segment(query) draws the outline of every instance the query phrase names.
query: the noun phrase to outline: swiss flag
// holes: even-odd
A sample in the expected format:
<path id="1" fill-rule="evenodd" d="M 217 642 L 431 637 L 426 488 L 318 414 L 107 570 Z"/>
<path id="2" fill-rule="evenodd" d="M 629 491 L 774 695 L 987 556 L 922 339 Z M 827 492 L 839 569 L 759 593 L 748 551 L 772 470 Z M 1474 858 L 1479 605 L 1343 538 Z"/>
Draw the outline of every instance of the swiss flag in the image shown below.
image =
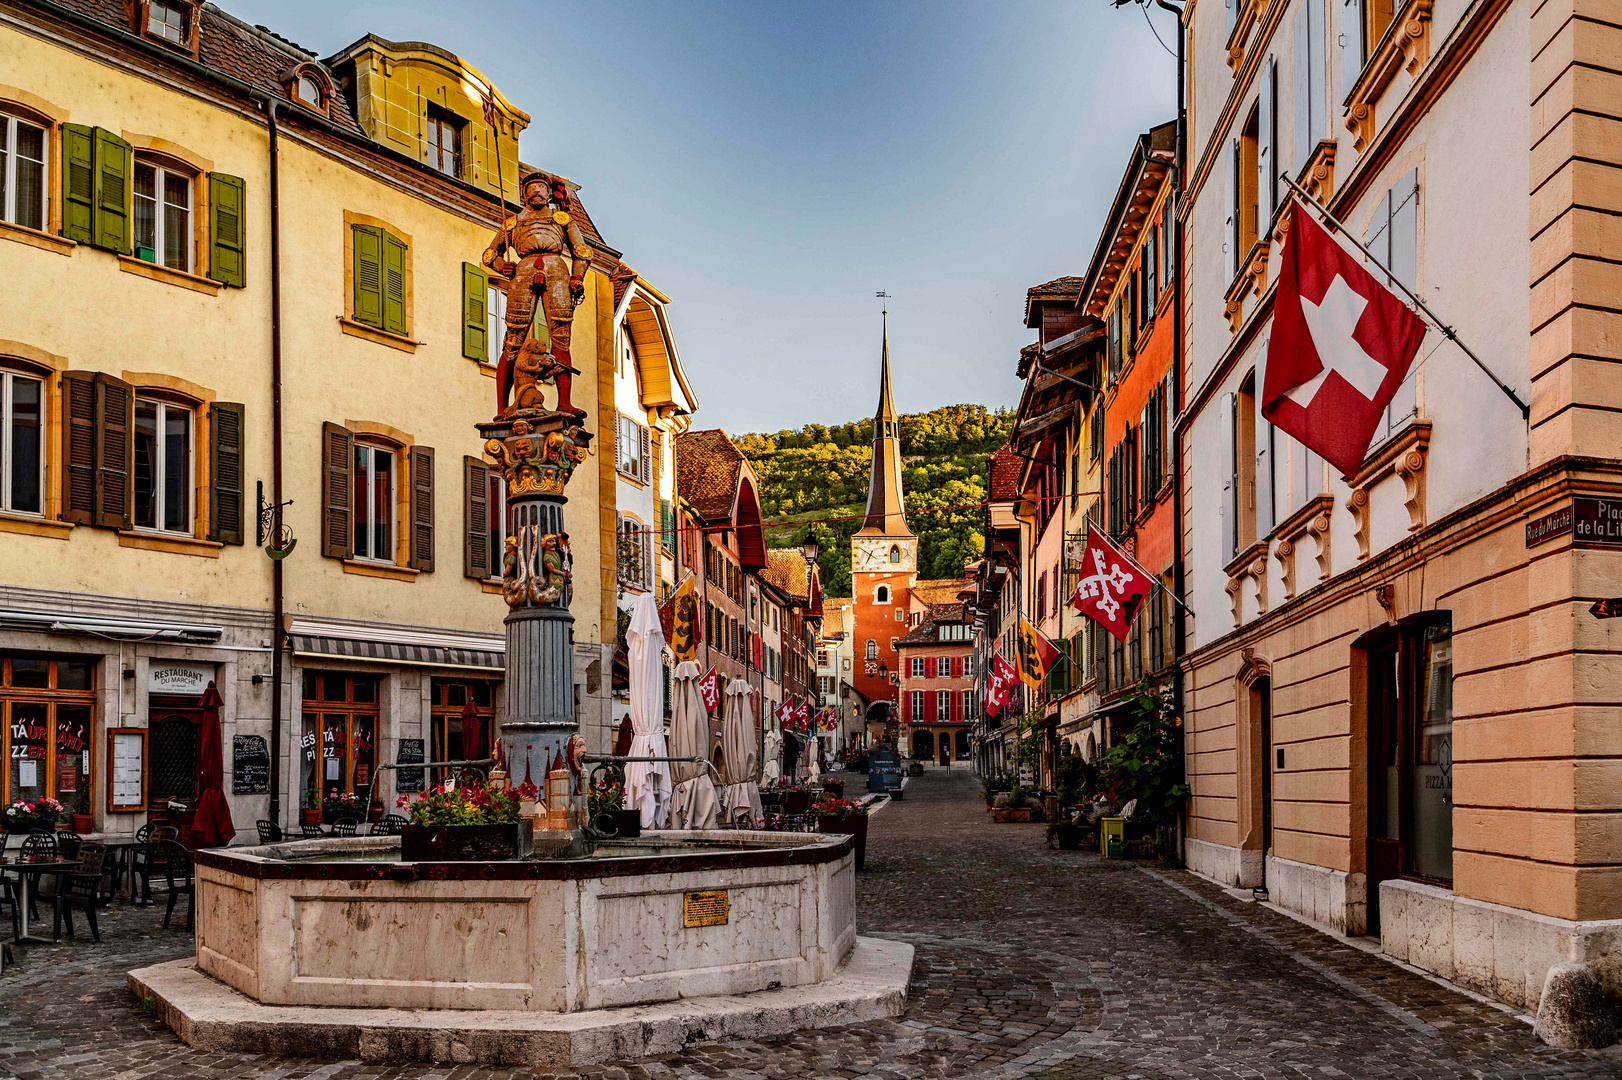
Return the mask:
<path id="1" fill-rule="evenodd" d="M 721 697 L 718 678 L 716 669 L 712 666 L 709 670 L 700 680 L 698 686 L 707 710 L 713 712 L 720 703 Z"/>
<path id="2" fill-rule="evenodd" d="M 1012 688 L 1019 678 L 1017 670 L 999 652 L 993 654 L 993 659 L 987 674 L 985 690 L 985 707 L 989 715 L 996 716 L 1005 708 Z"/>
<path id="3" fill-rule="evenodd" d="M 1262 416 L 1350 477 L 1358 471 L 1382 414 L 1406 376 L 1427 329 L 1423 321 L 1320 226 L 1298 201 L 1292 201 L 1290 222 L 1277 285 L 1262 395 Z"/>
<path id="4" fill-rule="evenodd" d="M 1089 527 L 1076 587 L 1071 599 L 1072 606 L 1101 625 L 1120 641 L 1126 642 L 1135 617 L 1155 585 L 1155 580 L 1112 545 L 1100 529 Z"/>

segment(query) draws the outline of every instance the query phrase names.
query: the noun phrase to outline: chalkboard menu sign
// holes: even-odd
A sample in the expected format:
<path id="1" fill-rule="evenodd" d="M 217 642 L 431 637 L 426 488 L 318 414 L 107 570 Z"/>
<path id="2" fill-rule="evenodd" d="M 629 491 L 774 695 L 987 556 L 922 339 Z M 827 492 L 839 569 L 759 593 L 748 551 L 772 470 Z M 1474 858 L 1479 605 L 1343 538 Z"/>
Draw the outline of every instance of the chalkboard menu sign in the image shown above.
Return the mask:
<path id="1" fill-rule="evenodd" d="M 424 788 L 424 769 L 399 768 L 396 772 L 396 792 L 421 792 Z M 402 764 L 420 763 L 425 761 L 425 742 L 421 739 L 401 739 L 399 745 L 397 763 Z"/>
<path id="2" fill-rule="evenodd" d="M 261 735 L 234 735 L 232 763 L 233 795 L 251 795 L 268 794 L 270 789 L 269 776 L 270 760 L 266 741 Z"/>

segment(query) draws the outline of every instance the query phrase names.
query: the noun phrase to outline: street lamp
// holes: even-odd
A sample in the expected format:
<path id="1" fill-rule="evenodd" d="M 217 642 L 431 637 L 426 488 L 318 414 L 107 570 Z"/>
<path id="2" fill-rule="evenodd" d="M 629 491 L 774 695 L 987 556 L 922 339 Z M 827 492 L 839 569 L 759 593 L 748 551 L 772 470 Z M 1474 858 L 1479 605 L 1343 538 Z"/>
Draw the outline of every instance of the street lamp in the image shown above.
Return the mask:
<path id="1" fill-rule="evenodd" d="M 809 568 L 816 564 L 819 554 L 819 544 L 814 533 L 814 526 L 808 524 L 801 546 L 801 552 Z"/>

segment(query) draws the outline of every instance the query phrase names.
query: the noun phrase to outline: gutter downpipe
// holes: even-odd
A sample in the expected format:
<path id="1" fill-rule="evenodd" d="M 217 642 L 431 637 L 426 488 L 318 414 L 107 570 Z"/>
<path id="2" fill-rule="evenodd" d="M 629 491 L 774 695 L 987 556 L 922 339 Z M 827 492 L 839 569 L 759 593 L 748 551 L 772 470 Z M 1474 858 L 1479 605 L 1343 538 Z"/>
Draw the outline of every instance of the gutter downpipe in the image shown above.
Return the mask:
<path id="1" fill-rule="evenodd" d="M 283 429 L 280 234 L 279 193 L 279 136 L 275 100 L 266 98 L 269 138 L 270 231 L 271 269 L 271 384 L 273 437 L 272 452 L 272 503 L 276 508 L 274 520 L 279 523 L 283 494 Z M 270 820 L 281 825 L 280 765 L 282 742 L 282 711 L 284 591 L 283 560 L 273 559 L 273 611 L 271 716 Z"/>
<path id="2" fill-rule="evenodd" d="M 1183 281 L 1185 269 L 1182 220 L 1182 190 L 1186 159 L 1185 44 L 1187 36 L 1183 8 L 1163 0 L 1154 0 L 1158 6 L 1176 15 L 1179 29 L 1177 40 L 1177 98 L 1176 139 L 1173 194 L 1177 196 L 1178 215 L 1174 220 L 1174 241 L 1177 253 L 1174 287 L 1174 414 L 1180 417 L 1182 410 L 1182 380 L 1184 365 L 1184 312 Z M 1184 711 L 1184 672 L 1182 664 L 1186 631 L 1186 610 L 1183 538 L 1183 490 L 1184 454 L 1182 438 L 1174 440 L 1174 461 L 1175 475 L 1173 488 L 1174 518 L 1174 644 L 1173 694 L 1180 716 Z M 1176 834 L 1178 863 L 1186 865 L 1185 841 L 1186 827 L 1181 820 Z"/>

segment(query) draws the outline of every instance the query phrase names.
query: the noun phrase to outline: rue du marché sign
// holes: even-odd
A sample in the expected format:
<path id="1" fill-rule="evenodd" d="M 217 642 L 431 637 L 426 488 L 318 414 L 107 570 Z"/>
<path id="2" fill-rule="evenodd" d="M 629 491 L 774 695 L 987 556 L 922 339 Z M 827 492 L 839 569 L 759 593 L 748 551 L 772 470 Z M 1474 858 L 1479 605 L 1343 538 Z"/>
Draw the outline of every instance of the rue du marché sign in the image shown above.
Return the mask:
<path id="1" fill-rule="evenodd" d="M 1622 500 L 1582 496 L 1575 496 L 1571 502 L 1532 519 L 1525 526 L 1525 544 L 1528 549 L 1569 534 L 1575 547 L 1622 547 Z M 1591 614 L 1602 619 L 1622 617 L 1622 597 L 1597 600 L 1589 609 Z"/>

